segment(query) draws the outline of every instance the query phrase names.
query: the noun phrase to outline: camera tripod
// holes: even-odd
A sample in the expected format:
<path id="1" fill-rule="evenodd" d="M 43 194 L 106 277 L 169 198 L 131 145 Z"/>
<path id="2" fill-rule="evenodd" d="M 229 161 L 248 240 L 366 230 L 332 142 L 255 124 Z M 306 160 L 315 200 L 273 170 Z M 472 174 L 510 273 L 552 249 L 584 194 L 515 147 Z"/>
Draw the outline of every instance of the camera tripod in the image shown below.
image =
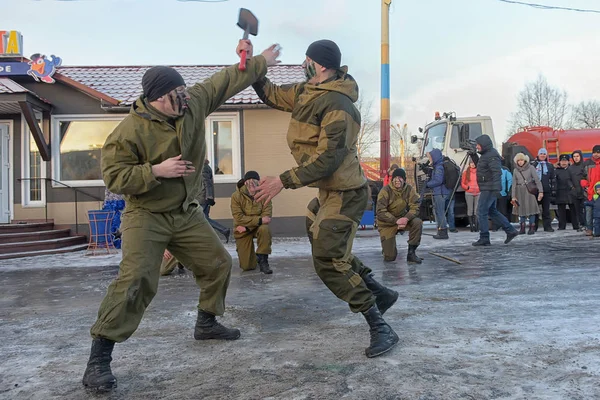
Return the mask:
<path id="1" fill-rule="evenodd" d="M 457 181 L 449 198 L 448 205 L 448 206 L 445 211 L 445 216 L 447 216 L 450 208 L 452 204 L 452 201 L 461 182 L 463 173 L 465 168 L 468 163 L 469 158 L 471 157 L 468 151 L 465 156 L 461 162 L 459 166 L 460 170 L 459 174 L 459 178 Z"/>

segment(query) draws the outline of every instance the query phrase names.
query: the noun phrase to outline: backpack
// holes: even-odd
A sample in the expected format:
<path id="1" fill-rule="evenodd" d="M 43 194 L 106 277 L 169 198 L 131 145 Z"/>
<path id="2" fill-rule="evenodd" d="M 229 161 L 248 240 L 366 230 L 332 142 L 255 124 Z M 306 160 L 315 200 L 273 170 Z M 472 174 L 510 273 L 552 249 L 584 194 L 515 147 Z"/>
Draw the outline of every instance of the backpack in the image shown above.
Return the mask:
<path id="1" fill-rule="evenodd" d="M 446 156 L 444 156 L 443 159 L 444 177 L 446 189 L 447 188 L 453 191 L 460 179 L 460 169 L 456 163 L 453 160 Z"/>

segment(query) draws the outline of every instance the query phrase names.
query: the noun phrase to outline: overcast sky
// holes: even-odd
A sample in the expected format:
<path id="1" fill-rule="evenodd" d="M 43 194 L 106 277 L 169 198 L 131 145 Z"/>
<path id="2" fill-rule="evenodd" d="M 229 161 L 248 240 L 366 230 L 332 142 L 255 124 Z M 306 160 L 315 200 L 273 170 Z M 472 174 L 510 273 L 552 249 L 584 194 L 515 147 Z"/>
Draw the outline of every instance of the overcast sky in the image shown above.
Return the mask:
<path id="1" fill-rule="evenodd" d="M 1 28 L 19 30 L 23 35 L 26 56 L 38 52 L 60 56 L 64 65 L 213 64 L 231 64 L 236 62 L 235 47 L 243 32 L 236 25 L 239 7 L 250 8 L 259 18 L 259 36 L 252 39 L 257 52 L 275 42 L 283 46 L 282 62 L 288 64 L 302 63 L 307 45 L 315 40 L 326 38 L 336 41 L 342 50 L 342 59 L 358 82 L 363 95 L 375 103 L 374 114 L 379 115 L 380 75 L 381 2 L 377 0 L 236 0 L 215 3 L 169 0 L 0 0 Z M 600 98 L 600 79 L 597 74 L 600 63 L 600 14 L 542 10 L 490 0 L 393 0 L 390 18 L 390 36 L 392 123 L 407 124 L 412 131 L 432 120 L 435 111 L 455 111 L 459 116 L 490 115 L 493 120 L 498 144 L 504 139 L 510 116 L 515 107 L 517 93 L 527 81 L 533 80 L 542 72 L 553 85 L 566 89 L 571 102 Z M 542 4 L 593 9 L 600 9 L 599 0 L 530 0 Z"/>

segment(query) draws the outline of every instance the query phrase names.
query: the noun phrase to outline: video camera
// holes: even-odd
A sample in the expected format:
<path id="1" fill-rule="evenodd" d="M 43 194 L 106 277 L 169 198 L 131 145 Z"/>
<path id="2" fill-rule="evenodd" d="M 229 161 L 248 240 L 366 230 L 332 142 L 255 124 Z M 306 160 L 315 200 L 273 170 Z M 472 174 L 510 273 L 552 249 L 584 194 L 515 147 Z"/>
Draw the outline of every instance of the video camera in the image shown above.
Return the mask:
<path id="1" fill-rule="evenodd" d="M 433 170 L 433 166 L 432 166 L 428 157 L 424 157 L 419 160 L 416 160 L 416 163 L 418 171 L 418 175 L 421 175 L 421 173 L 429 177 L 432 174 Z"/>

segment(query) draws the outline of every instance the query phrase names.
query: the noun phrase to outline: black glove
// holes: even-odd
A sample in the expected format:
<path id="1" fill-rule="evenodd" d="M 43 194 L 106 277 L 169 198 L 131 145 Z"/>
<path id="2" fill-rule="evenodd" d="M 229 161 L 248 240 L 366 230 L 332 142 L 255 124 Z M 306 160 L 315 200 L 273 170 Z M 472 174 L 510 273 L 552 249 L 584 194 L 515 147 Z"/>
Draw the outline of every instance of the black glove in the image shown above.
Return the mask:
<path id="1" fill-rule="evenodd" d="M 215 203 L 214 199 L 210 198 L 209 197 L 206 201 L 207 205 L 214 206 L 215 206 L 216 203 Z"/>

